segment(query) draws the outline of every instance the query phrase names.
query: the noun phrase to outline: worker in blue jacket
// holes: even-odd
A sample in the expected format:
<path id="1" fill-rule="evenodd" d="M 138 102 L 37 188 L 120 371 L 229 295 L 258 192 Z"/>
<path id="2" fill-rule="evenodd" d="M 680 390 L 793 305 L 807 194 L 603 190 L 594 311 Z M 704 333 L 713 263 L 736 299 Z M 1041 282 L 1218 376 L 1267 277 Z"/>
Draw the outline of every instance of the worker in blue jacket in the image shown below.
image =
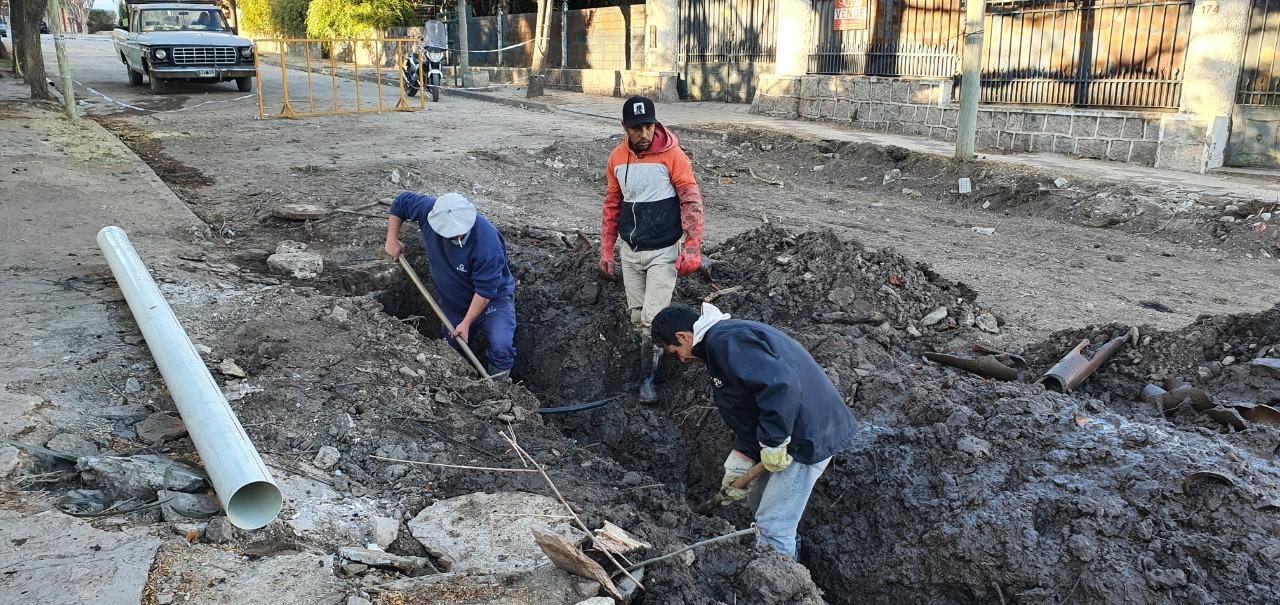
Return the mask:
<path id="1" fill-rule="evenodd" d="M 678 356 L 682 362 L 704 361 L 711 377 L 718 412 L 735 435 L 735 446 L 725 461 L 721 492 L 725 503 L 749 498 L 761 540 L 794 559 L 798 554 L 797 527 L 814 486 L 835 453 L 851 439 L 856 431 L 855 418 L 823 370 L 800 344 L 776 328 L 755 321 L 733 320 L 711 304 L 703 304 L 702 315 L 687 306 L 669 306 L 657 314 L 651 328 L 654 342 L 662 344 L 666 352 Z M 731 483 L 748 472 L 759 460 L 768 472 L 746 489 L 734 489 Z"/>
<path id="2" fill-rule="evenodd" d="M 404 249 L 397 236 L 403 221 L 419 222 L 424 249 L 428 257 L 430 273 L 438 294 L 440 307 L 455 329 L 445 336 L 454 347 L 454 338 L 468 343 L 477 330 L 484 334 L 488 345 L 485 352 L 489 374 L 497 378 L 507 377 L 515 361 L 514 335 L 516 324 L 514 297 L 516 281 L 510 270 L 503 237 L 489 220 L 477 215 L 475 207 L 460 193 L 447 193 L 439 197 L 406 192 L 398 195 L 391 206 L 384 251 L 395 261 Z M 421 228 L 424 223 L 430 228 Z"/>

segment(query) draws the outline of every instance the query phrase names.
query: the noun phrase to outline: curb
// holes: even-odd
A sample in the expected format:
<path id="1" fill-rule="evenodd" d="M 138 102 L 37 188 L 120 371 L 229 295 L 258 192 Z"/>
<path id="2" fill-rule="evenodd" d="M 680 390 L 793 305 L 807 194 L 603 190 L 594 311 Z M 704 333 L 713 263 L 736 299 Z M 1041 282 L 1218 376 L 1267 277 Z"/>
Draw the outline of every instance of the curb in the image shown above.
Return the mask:
<path id="1" fill-rule="evenodd" d="M 549 112 L 559 111 L 556 105 L 544 102 L 511 98 L 478 91 L 453 88 L 444 88 L 443 91 L 446 96 L 455 96 L 499 104 L 521 109 Z"/>

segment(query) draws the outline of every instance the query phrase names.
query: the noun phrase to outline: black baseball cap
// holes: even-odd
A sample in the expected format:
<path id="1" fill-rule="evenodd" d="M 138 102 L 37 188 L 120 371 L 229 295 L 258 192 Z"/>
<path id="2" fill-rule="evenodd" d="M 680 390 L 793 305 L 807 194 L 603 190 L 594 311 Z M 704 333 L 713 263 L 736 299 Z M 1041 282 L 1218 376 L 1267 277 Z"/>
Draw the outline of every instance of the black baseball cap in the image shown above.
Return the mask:
<path id="1" fill-rule="evenodd" d="M 631 128 L 644 124 L 650 124 L 657 123 L 655 106 L 652 100 L 646 97 L 640 96 L 633 96 L 625 101 L 623 109 L 623 123 L 624 127 Z"/>

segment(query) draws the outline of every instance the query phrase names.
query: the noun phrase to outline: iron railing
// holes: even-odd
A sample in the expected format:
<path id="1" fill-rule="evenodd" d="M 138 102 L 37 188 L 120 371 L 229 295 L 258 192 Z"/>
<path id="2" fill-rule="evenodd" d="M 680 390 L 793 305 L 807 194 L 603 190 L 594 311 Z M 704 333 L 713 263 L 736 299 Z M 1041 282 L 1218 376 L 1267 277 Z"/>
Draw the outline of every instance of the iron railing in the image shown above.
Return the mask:
<path id="1" fill-rule="evenodd" d="M 685 63 L 773 63 L 775 48 L 775 0 L 681 0 L 681 18 L 680 41 Z"/>
<path id="2" fill-rule="evenodd" d="M 961 33 L 962 0 L 868 0 L 869 16 L 867 30 L 835 31 L 835 0 L 815 0 L 812 39 L 815 48 L 809 56 L 809 73 L 892 76 L 950 77 L 956 73 L 962 40 Z"/>
<path id="3" fill-rule="evenodd" d="M 1237 103 L 1245 105 L 1280 107 L 1280 0 L 1253 0 L 1247 40 L 1237 92 Z"/>
<path id="4" fill-rule="evenodd" d="M 981 102 L 1167 109 L 1177 109 L 1181 97 L 1185 50 L 1190 37 L 1192 0 L 1014 0 L 987 4 Z"/>
<path id="5" fill-rule="evenodd" d="M 1177 109 L 1181 96 L 1185 50 L 1190 34 L 1192 0 L 999 0 L 988 3 L 984 27 L 984 51 L 982 71 L 982 103 L 995 103 Z M 809 56 L 809 73 L 952 78 L 957 72 L 962 44 L 963 0 L 871 0 L 867 30 L 833 32 L 835 0 L 814 0 L 816 15 L 813 28 L 814 51 Z M 1280 0 L 1255 0 L 1280 4 Z"/>

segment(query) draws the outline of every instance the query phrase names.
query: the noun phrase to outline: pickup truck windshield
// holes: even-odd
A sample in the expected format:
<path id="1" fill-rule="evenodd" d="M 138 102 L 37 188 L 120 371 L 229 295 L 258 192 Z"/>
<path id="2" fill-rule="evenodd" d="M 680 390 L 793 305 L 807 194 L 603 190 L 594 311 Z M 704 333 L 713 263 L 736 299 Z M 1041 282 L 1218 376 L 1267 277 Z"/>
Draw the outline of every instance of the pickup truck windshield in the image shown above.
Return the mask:
<path id="1" fill-rule="evenodd" d="M 139 18 L 141 32 L 168 31 L 225 31 L 229 30 L 221 12 L 217 10 L 165 10 L 153 9 L 140 11 Z"/>

